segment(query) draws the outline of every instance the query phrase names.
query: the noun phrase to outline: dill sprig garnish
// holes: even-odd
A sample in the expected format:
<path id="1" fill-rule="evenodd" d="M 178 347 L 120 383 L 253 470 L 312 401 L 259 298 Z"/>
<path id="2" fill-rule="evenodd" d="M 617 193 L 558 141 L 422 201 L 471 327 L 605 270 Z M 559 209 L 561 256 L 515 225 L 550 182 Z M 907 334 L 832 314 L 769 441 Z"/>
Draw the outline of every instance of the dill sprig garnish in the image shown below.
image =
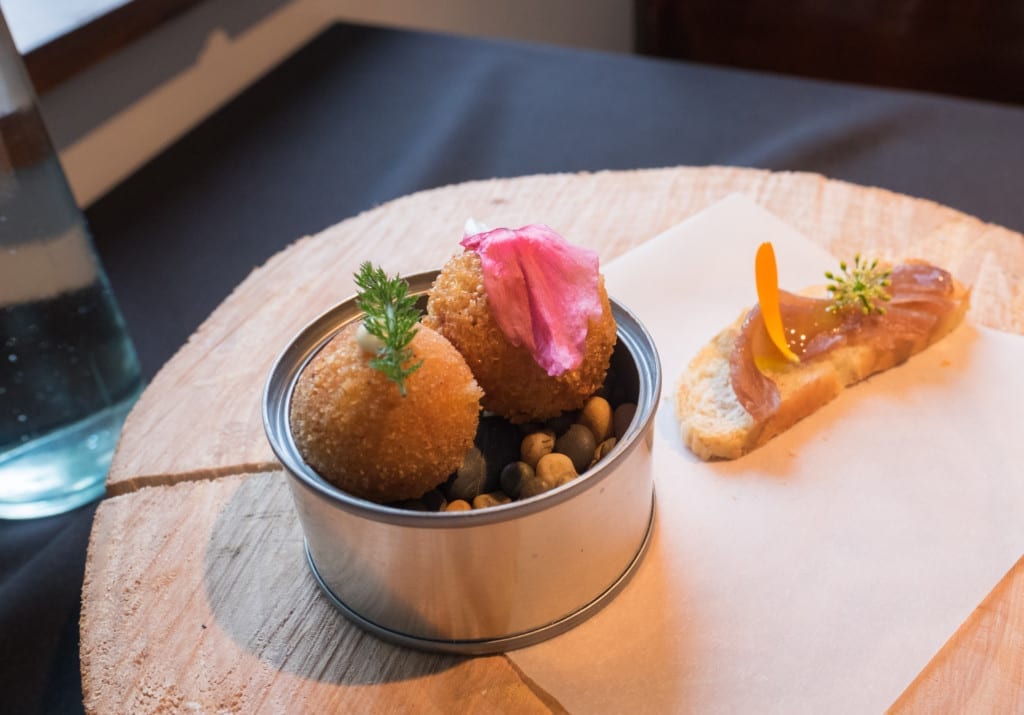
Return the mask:
<path id="1" fill-rule="evenodd" d="M 358 308 L 365 313 L 363 325 L 369 334 L 379 339 L 381 344 L 369 364 L 397 384 L 401 396 L 406 396 L 405 379 L 421 367 L 423 360 L 410 364 L 413 354 L 410 344 L 417 331 L 416 326 L 422 312 L 415 306 L 416 298 L 408 295 L 408 283 L 399 276 L 390 279 L 381 268 L 374 268 L 370 262 L 364 262 L 354 280 L 360 289 L 356 300 Z"/>
<path id="2" fill-rule="evenodd" d="M 880 303 L 889 301 L 891 297 L 887 289 L 891 284 L 891 270 L 878 268 L 878 259 L 869 262 L 863 261 L 858 253 L 851 268 L 844 260 L 840 262 L 841 275 L 837 275 L 829 271 L 825 273 L 825 277 L 834 283 L 826 288 L 832 296 L 834 302 L 827 307 L 828 311 L 834 313 L 849 307 L 856 307 L 866 316 L 874 312 L 882 316 L 887 311 Z"/>

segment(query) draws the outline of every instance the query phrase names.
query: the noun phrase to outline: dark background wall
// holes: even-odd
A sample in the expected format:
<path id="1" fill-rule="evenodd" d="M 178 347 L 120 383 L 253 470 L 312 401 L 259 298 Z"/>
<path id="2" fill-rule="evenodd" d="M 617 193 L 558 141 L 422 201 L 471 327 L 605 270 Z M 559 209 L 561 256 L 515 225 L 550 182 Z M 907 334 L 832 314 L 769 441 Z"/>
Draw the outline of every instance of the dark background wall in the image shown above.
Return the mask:
<path id="1" fill-rule="evenodd" d="M 647 54 L 867 84 L 924 90 L 1011 103 L 1024 103 L 1024 1 L 1014 0 L 635 0 L 637 51 Z"/>

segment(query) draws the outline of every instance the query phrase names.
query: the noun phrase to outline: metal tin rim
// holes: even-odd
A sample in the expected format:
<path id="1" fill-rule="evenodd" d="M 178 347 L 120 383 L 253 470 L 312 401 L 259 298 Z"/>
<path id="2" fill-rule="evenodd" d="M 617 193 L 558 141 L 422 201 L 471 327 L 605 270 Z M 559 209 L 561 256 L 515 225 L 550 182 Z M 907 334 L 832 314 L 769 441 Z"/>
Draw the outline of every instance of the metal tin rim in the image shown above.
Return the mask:
<path id="1" fill-rule="evenodd" d="M 275 360 L 263 390 L 262 413 L 265 431 L 273 452 L 295 482 L 327 499 L 337 508 L 384 523 L 425 528 L 458 528 L 476 526 L 513 519 L 551 507 L 597 485 L 608 474 L 605 470 L 595 469 L 562 486 L 534 497 L 482 510 L 437 513 L 408 511 L 379 504 L 350 495 L 327 482 L 302 460 L 292 438 L 289 424 L 290 402 L 296 380 L 308 361 L 337 331 L 360 315 L 351 297 L 326 311 L 306 325 Z M 608 456 L 608 462 L 623 459 L 638 446 L 643 426 L 656 410 L 661 390 L 661 375 L 659 357 L 652 337 L 635 315 L 612 298 L 611 302 L 613 314 L 619 327 L 617 336 L 632 356 L 640 379 L 636 415 L 627 432 Z M 438 274 L 437 270 L 406 277 L 413 295 L 426 293 Z"/>

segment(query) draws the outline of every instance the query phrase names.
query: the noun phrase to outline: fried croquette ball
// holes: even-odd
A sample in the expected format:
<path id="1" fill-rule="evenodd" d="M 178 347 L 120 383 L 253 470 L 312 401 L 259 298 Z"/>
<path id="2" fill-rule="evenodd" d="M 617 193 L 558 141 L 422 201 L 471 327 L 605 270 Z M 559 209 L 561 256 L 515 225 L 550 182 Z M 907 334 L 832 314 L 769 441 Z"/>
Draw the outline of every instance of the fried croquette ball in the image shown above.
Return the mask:
<path id="1" fill-rule="evenodd" d="M 405 379 L 406 396 L 402 398 L 397 385 L 368 363 L 371 357 L 356 344 L 357 322 L 346 326 L 306 365 L 296 384 L 290 410 L 290 427 L 297 446 L 305 461 L 326 480 L 352 495 L 378 502 L 417 498 L 444 481 L 460 464 L 473 442 L 477 428 L 482 393 L 464 359 L 446 339 L 429 328 L 420 326 L 410 345 L 416 361 L 423 359 L 421 367 Z"/>
<path id="2" fill-rule="evenodd" d="M 602 277 L 599 282 L 600 299 L 603 311 L 599 318 L 590 320 L 585 345 L 585 355 L 579 367 L 554 377 L 541 368 L 525 346 L 514 346 L 508 341 L 495 319 L 484 288 L 480 257 L 475 253 L 468 251 L 450 259 L 439 274 L 431 290 L 424 323 L 445 336 L 465 358 L 477 381 L 484 390 L 483 407 L 516 423 L 547 419 L 578 408 L 603 385 L 616 339 L 616 328 Z"/>

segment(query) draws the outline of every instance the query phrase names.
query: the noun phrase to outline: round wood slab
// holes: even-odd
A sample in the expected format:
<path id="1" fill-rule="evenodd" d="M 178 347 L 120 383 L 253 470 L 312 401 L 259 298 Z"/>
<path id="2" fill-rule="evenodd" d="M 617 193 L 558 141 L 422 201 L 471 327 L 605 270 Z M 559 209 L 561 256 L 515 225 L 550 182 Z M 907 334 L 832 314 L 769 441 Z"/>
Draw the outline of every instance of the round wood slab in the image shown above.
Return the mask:
<path id="1" fill-rule="evenodd" d="M 961 280 L 973 285 L 971 319 L 991 327 L 1024 334 L 1024 236 L 931 202 L 807 174 L 710 167 L 497 179 L 441 188 L 401 198 L 298 241 L 251 273 L 156 376 L 129 417 L 108 478 L 108 498 L 98 507 L 91 537 L 83 593 L 81 652 L 84 701 L 88 712 L 319 712 L 376 710 L 558 712 L 563 708 L 502 656 L 471 659 L 425 654 L 387 645 L 351 625 L 322 597 L 304 563 L 301 534 L 284 479 L 264 437 L 259 406 L 263 383 L 275 356 L 307 321 L 355 292 L 351 277 L 365 259 L 406 275 L 439 267 L 457 248 L 465 218 L 474 216 L 492 225 L 550 224 L 575 243 L 596 249 L 605 263 L 733 192 L 744 193 L 838 256 L 861 252 L 890 259 L 919 257 L 947 267 Z M 906 711 L 951 707 L 1008 712 L 1023 707 L 1024 563 L 1022 559 L 906 691 L 894 708 Z"/>

